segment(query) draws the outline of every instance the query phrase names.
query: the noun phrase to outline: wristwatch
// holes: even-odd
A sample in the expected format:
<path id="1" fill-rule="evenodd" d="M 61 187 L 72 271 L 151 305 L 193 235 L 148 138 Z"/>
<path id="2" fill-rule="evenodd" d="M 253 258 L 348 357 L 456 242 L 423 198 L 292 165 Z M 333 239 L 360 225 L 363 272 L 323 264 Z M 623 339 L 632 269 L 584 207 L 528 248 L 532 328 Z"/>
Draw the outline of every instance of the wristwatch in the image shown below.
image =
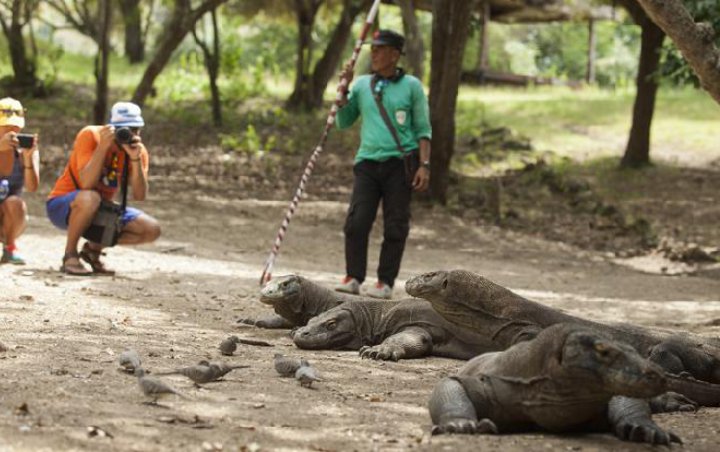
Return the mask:
<path id="1" fill-rule="evenodd" d="M 421 167 L 425 168 L 429 170 L 430 168 L 430 160 L 426 160 L 421 162 Z"/>

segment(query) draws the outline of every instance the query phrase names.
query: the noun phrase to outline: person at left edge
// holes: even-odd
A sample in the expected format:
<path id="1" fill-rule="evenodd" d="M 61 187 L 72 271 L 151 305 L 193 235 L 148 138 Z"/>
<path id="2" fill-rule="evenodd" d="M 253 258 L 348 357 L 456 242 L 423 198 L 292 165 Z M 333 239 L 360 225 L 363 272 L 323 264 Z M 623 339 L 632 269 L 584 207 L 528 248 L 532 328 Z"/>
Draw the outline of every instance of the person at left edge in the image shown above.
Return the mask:
<path id="1" fill-rule="evenodd" d="M 38 136 L 35 135 L 31 147 L 21 148 L 17 135 L 25 126 L 25 110 L 18 100 L 7 97 L 0 100 L 0 240 L 3 244 L 3 248 L 0 263 L 25 264 L 24 259 L 18 254 L 15 241 L 25 229 L 27 224 L 27 207 L 21 196 L 23 189 L 33 192 L 37 190 L 39 183 L 39 163 Z"/>
<path id="2" fill-rule="evenodd" d="M 82 233 L 90 226 L 102 199 L 112 200 L 120 189 L 124 165 L 128 165 L 128 191 L 133 193 L 132 200 L 145 201 L 149 189 L 148 182 L 149 154 L 141 139 L 141 129 L 145 124 L 140 107 L 132 102 L 119 102 L 113 105 L 109 124 L 85 126 L 77 135 L 66 168 L 57 181 L 47 200 L 46 208 L 49 219 L 58 228 L 67 231 L 65 251 L 62 260 L 61 271 L 70 275 L 115 274 L 100 260 L 103 253 L 101 245 L 86 240 L 79 254 L 77 250 Z M 122 231 L 117 243 L 121 245 L 132 245 L 153 242 L 160 236 L 161 231 L 157 220 L 138 209 L 128 206 L 121 220 Z M 128 127 L 133 135 L 129 144 L 119 144 L 115 137 L 115 128 Z M 90 265 L 92 270 L 85 269 L 81 259 Z"/>

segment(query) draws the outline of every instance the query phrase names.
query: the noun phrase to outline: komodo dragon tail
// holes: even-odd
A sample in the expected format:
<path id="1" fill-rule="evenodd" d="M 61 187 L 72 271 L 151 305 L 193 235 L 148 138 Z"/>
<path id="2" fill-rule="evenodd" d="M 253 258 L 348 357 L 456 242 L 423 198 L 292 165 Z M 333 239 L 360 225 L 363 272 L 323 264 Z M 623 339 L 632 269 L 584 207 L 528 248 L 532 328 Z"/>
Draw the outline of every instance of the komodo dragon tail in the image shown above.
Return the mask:
<path id="1" fill-rule="evenodd" d="M 702 406 L 713 407 L 720 407 L 720 384 L 714 384 L 692 378 L 682 377 L 675 375 L 667 374 L 667 384 L 668 390 L 679 393 L 689 398 Z"/>

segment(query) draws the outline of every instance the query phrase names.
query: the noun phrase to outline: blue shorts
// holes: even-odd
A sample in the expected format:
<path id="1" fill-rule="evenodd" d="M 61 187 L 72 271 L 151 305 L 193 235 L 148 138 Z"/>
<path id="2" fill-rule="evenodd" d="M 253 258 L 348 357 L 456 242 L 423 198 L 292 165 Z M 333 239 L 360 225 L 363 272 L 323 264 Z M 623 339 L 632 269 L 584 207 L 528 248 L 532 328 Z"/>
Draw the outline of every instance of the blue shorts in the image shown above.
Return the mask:
<path id="1" fill-rule="evenodd" d="M 49 199 L 46 203 L 46 209 L 48 217 L 53 224 L 58 228 L 66 231 L 68 227 L 68 221 L 71 209 L 70 205 L 77 195 L 79 191 L 77 190 L 66 194 Z M 121 219 L 121 224 L 124 226 L 135 219 L 143 213 L 141 210 L 127 206 L 124 214 Z"/>

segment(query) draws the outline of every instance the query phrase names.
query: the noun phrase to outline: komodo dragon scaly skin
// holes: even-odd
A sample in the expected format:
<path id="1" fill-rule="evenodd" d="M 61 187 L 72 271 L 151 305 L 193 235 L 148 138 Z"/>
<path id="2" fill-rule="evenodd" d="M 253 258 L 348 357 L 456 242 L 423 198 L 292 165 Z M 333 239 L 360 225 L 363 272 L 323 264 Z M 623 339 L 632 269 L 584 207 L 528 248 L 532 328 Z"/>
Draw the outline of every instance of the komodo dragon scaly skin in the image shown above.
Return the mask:
<path id="1" fill-rule="evenodd" d="M 595 330 L 613 340 L 630 344 L 643 356 L 660 365 L 669 375 L 669 389 L 688 397 L 703 406 L 720 406 L 720 385 L 710 383 L 720 383 L 720 340 L 683 333 L 658 331 L 622 323 L 605 324 L 581 319 L 526 299 L 474 273 L 460 270 L 428 272 L 411 278 L 405 283 L 408 294 L 428 300 L 439 314 L 452 323 L 479 334 L 484 334 L 494 342 L 497 350 L 503 350 L 519 341 L 532 338 L 542 329 L 558 323 L 569 322 Z"/>
<path id="2" fill-rule="evenodd" d="M 311 319 L 306 326 L 299 328 L 293 332 L 293 340 L 296 346 L 305 349 L 339 349 L 360 350 L 360 357 L 382 360 L 412 359 L 431 355 L 462 359 L 468 359 L 486 351 L 493 350 L 491 342 L 485 336 L 466 331 L 446 321 L 434 311 L 426 300 L 409 299 L 402 301 L 382 301 L 376 300 L 356 301 L 345 303 Z"/>
<path id="3" fill-rule="evenodd" d="M 471 360 L 453 377 L 445 378 L 434 388 L 428 405 L 433 425 L 432 433 L 502 433 L 528 431 L 540 429 L 553 432 L 584 431 L 613 431 L 620 439 L 666 445 L 681 441 L 675 434 L 664 431 L 652 421 L 647 402 L 640 399 L 659 395 L 667 389 L 664 371 L 658 366 L 641 357 L 632 347 L 609 339 L 598 333 L 573 324 L 557 324 L 542 331 L 532 340 L 521 342 L 502 352 L 487 353 Z"/>
<path id="4" fill-rule="evenodd" d="M 260 291 L 260 302 L 272 306 L 277 315 L 265 317 L 258 319 L 240 319 L 237 323 L 251 324 L 262 328 L 287 329 L 305 325 L 310 318 L 348 301 L 371 300 L 373 299 L 331 290 L 298 275 L 288 275 L 275 278 L 266 284 Z"/>

